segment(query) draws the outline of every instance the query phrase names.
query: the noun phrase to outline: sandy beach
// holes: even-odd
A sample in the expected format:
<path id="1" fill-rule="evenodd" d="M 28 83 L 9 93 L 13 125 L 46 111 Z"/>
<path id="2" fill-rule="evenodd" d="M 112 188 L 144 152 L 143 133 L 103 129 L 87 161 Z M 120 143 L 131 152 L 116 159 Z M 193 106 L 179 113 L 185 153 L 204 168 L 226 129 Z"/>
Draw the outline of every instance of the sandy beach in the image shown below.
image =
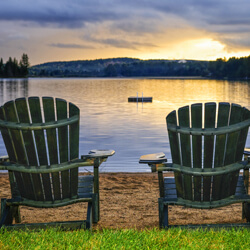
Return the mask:
<path id="1" fill-rule="evenodd" d="M 100 188 L 101 218 L 97 225 L 93 225 L 95 229 L 111 228 L 115 229 L 130 228 L 134 228 L 141 229 L 158 227 L 158 200 L 159 194 L 157 174 L 153 173 L 100 173 Z M 229 206 L 210 210 L 202 210 L 185 208 L 178 206 L 170 206 L 169 211 L 169 224 L 174 225 L 179 224 L 183 225 L 187 224 L 226 223 L 241 223 L 246 221 L 241 219 L 242 209 L 241 204 L 234 204 Z M 78 220 L 86 218 L 86 203 L 76 204 L 54 209 L 40 209 L 28 207 L 21 207 L 21 213 L 22 223 L 48 222 L 57 221 Z M 10 197 L 10 190 L 8 178 L 8 174 L 0 174 L 0 198 Z"/>

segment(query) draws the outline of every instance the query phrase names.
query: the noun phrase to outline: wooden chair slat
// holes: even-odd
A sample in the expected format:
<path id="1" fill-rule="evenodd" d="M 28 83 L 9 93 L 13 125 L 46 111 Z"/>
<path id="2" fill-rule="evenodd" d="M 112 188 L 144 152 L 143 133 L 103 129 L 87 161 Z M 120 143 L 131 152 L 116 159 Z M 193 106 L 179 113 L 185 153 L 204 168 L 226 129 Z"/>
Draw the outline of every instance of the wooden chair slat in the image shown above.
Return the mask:
<path id="1" fill-rule="evenodd" d="M 22 173 L 18 172 L 13 172 L 18 188 L 19 192 L 21 196 L 26 197 L 27 192 L 26 194 L 25 184 L 24 181 L 22 177 Z M 14 184 L 13 182 L 12 185 Z"/>
<path id="2" fill-rule="evenodd" d="M 31 174 L 32 182 L 33 182 L 34 194 L 36 198 L 35 200 L 42 201 L 44 201 L 44 196 L 42 180 L 40 174 Z"/>
<path id="3" fill-rule="evenodd" d="M 29 165 L 34 166 L 38 166 L 37 158 L 32 132 L 31 130 L 23 130 L 25 131 L 21 131 L 23 138 L 27 156 L 29 163 Z M 41 201 L 44 200 L 43 190 L 42 186 L 42 182 L 39 174 L 31 174 L 33 175 L 22 173 L 23 178 L 27 179 L 31 178 L 32 186 L 29 186 L 30 183 L 25 183 L 25 185 L 29 185 L 27 187 L 33 194 L 33 199 Z M 20 122 L 26 123 L 30 123 L 29 114 L 26 98 L 20 98 L 15 100 L 16 108 L 18 116 Z"/>
<path id="4" fill-rule="evenodd" d="M 58 131 L 59 151 L 60 163 L 66 162 L 69 160 L 68 153 L 68 135 L 69 137 L 68 130 L 68 126 L 58 127 Z M 70 170 L 64 170 L 66 171 L 62 171 L 61 175 L 62 185 L 62 198 L 69 198 L 70 196 L 70 188 L 69 190 L 70 182 Z M 64 100 L 57 98 L 56 100 L 57 120 L 65 119 L 68 118 L 67 113 L 67 102 Z"/>
<path id="5" fill-rule="evenodd" d="M 85 175 L 83 176 L 79 176 L 78 180 L 79 186 L 84 185 L 93 185 L 93 175 Z"/>
<path id="6" fill-rule="evenodd" d="M 16 156 L 16 157 L 15 161 L 22 164 L 27 164 L 28 162 L 26 157 L 26 153 L 24 149 L 24 146 L 23 141 L 21 136 L 20 131 L 16 130 L 12 130 L 10 131 L 11 139 Z M 15 105 L 14 101 L 11 101 L 4 104 L 4 108 L 6 116 L 5 117 L 7 121 L 18 122 L 18 119 L 16 113 Z"/>
<path id="7" fill-rule="evenodd" d="M 34 132 L 34 137 L 37 150 L 38 159 L 40 165 L 48 165 L 48 159 L 45 140 L 44 131 L 36 130 Z M 33 123 L 43 123 L 42 116 L 40 101 L 38 97 L 29 97 L 28 100 L 30 110 L 30 114 L 32 122 Z M 48 174 L 41 174 L 43 188 L 45 199 L 45 200 L 50 201 L 52 201 L 52 193 L 50 179 L 50 175 Z"/>
<path id="8" fill-rule="evenodd" d="M 87 187 L 93 187 L 93 181 L 92 179 L 90 183 L 90 180 L 89 182 L 85 182 L 79 183 L 78 181 L 78 188 Z"/>
<path id="9" fill-rule="evenodd" d="M 46 150 L 46 145 L 45 140 L 44 131 L 36 130 L 34 132 L 37 151 L 39 162 L 40 165 L 48 165 L 48 158 Z M 32 118 L 32 123 L 41 123 L 43 122 L 42 117 L 40 101 L 38 97 L 29 97 L 28 100 L 30 110 L 31 120 Z"/>
<path id="10" fill-rule="evenodd" d="M 1 128 L 1 132 L 3 140 L 6 146 L 6 148 L 10 161 L 16 162 L 17 158 L 16 160 L 16 154 L 14 149 L 13 146 L 11 138 L 11 136 L 8 129 L 5 128 Z M 1 120 L 5 120 L 4 112 L 4 108 L 2 107 L 0 107 L 0 118 Z"/>
<path id="11" fill-rule="evenodd" d="M 172 158 L 173 163 L 180 164 L 180 148 L 178 134 L 175 132 L 169 131 L 169 139 Z M 183 197 L 183 189 L 182 174 L 178 172 L 175 172 L 176 186 L 177 192 L 179 197 Z M 167 126 L 177 126 L 177 122 L 176 111 L 172 111 L 166 118 Z"/>
<path id="12" fill-rule="evenodd" d="M 231 133 L 228 134 L 226 149 L 225 158 L 225 165 L 228 165 L 236 161 L 236 153 L 241 132 L 240 130 L 235 132 Z M 235 191 L 239 173 L 239 171 L 237 171 L 227 175 L 226 179 L 225 184 L 222 189 L 222 193 L 226 196 L 232 195 Z M 232 104 L 231 107 L 231 111 L 229 125 L 232 125 L 242 121 L 243 115 L 243 110 L 240 105 Z"/>
<path id="13" fill-rule="evenodd" d="M 237 195 L 247 194 L 246 189 L 244 186 L 244 180 L 243 175 L 240 175 L 238 179 L 238 180 L 236 188 L 235 195 L 239 196 Z"/>
<path id="14" fill-rule="evenodd" d="M 70 139 L 69 143 L 70 147 L 70 159 L 74 159 L 79 157 L 79 120 L 78 122 L 69 126 L 69 139 Z M 73 197 L 77 195 L 77 191 L 78 187 L 77 181 L 75 181 L 78 177 L 78 168 L 76 168 L 71 170 L 70 169 L 70 174 L 71 192 L 71 196 Z M 75 104 L 69 103 L 69 117 L 71 117 L 75 115 L 79 115 L 80 113 L 79 108 L 74 105 Z"/>
<path id="15" fill-rule="evenodd" d="M 238 143 L 238 139 L 240 135 L 240 131 L 235 131 L 237 132 L 229 133 L 228 135 L 226 148 L 225 159 L 225 165 L 228 165 L 234 162 L 235 162 L 236 155 Z M 241 121 L 242 117 L 242 109 L 240 106 L 236 105 L 232 105 L 231 108 L 231 112 L 229 125 L 232 125 L 236 123 Z"/>
<path id="16" fill-rule="evenodd" d="M 55 201 L 60 200 L 62 199 L 61 194 L 62 193 L 61 190 L 60 186 L 61 182 L 60 181 L 60 177 L 58 172 L 53 173 L 51 174 L 52 178 L 53 191 L 54 199 Z"/>
<path id="17" fill-rule="evenodd" d="M 214 136 L 204 136 L 204 168 L 212 168 L 213 164 L 213 160 L 214 142 Z M 205 112 L 204 127 L 207 128 L 211 128 L 215 127 L 216 106 L 216 104 L 214 103 L 206 103 L 205 106 Z M 211 177 L 204 177 L 203 180 L 203 201 L 210 201 L 211 181 Z"/>
<path id="18" fill-rule="evenodd" d="M 84 194 L 82 193 L 92 193 L 93 191 L 93 187 L 81 187 L 79 188 L 78 189 L 78 194 L 80 193 Z"/>
<path id="19" fill-rule="evenodd" d="M 59 127 L 58 129 L 58 133 L 59 149 L 60 163 L 66 162 L 69 160 L 68 155 L 68 126 L 64 126 L 66 127 Z M 59 99 L 57 97 L 56 101 L 57 119 L 58 120 L 67 118 L 67 103 L 65 100 Z"/>
<path id="20" fill-rule="evenodd" d="M 201 168 L 202 166 L 202 136 L 200 135 L 193 135 L 192 138 L 192 147 L 193 163 L 193 167 L 196 168 Z M 192 127 L 195 128 L 202 128 L 202 104 L 194 104 L 192 105 L 191 106 L 191 117 Z M 193 177 L 194 193 L 194 200 L 197 201 L 201 201 L 201 177 L 195 176 Z"/>
<path id="21" fill-rule="evenodd" d="M 226 139 L 226 134 L 221 134 L 223 135 L 217 135 L 216 139 L 215 154 L 214 167 L 220 167 L 224 166 L 225 147 Z M 223 127 L 228 125 L 229 116 L 230 108 L 230 104 L 228 103 L 220 103 L 219 105 L 218 112 L 218 116 L 217 127 Z"/>
<path id="22" fill-rule="evenodd" d="M 190 135 L 184 134 L 180 134 L 181 153 L 182 159 L 182 165 L 189 167 L 192 167 L 191 158 L 191 152 Z M 188 200 L 192 200 L 192 176 L 190 175 L 183 175 L 183 188 L 184 198 Z M 189 127 L 190 125 L 189 106 L 185 106 L 187 107 L 180 108 L 178 111 L 179 124 L 180 126 Z"/>
<path id="23" fill-rule="evenodd" d="M 20 131 L 22 134 L 23 138 L 29 165 L 34 166 L 38 166 L 38 162 L 37 162 L 35 146 L 34 144 L 32 132 L 31 130 L 23 130 L 25 131 Z M 29 114 L 27 103 L 25 98 L 18 98 L 20 99 L 16 99 L 15 102 L 19 122 L 24 123 L 30 123 Z"/>
<path id="24" fill-rule="evenodd" d="M 43 188 L 45 197 L 45 201 L 53 201 L 52 193 L 51 182 L 51 178 L 49 173 L 44 173 L 46 174 L 41 174 L 42 178 Z"/>
<path id="25" fill-rule="evenodd" d="M 69 130 L 70 136 L 70 159 L 74 159 L 79 157 L 79 133 L 76 131 L 79 131 L 79 120 L 78 122 L 70 125 L 70 132 Z M 77 115 L 79 116 L 80 112 L 78 107 L 71 103 L 69 103 L 69 117 L 71 117 Z"/>
<path id="26" fill-rule="evenodd" d="M 227 135 L 225 134 L 221 134 L 223 135 L 217 135 L 216 137 L 215 150 L 214 167 L 216 168 L 224 166 L 225 147 L 226 143 Z M 230 104 L 228 103 L 219 103 L 218 112 L 217 128 L 218 127 L 223 127 L 228 125 L 229 120 Z M 213 179 L 212 200 L 218 200 L 222 198 L 221 191 L 224 181 L 223 182 L 224 177 L 222 176 L 214 176 Z"/>
<path id="27" fill-rule="evenodd" d="M 246 143 L 246 142 L 248 131 L 249 130 L 248 127 L 243 129 L 242 129 L 239 136 L 238 141 L 237 149 L 236 150 L 236 161 L 241 161 L 242 159 L 242 157 Z M 250 119 L 250 111 L 245 108 L 243 108 L 241 113 L 242 113 L 241 121 L 243 121 L 249 119 Z"/>
<path id="28" fill-rule="evenodd" d="M 168 197 L 170 199 L 176 199 L 177 197 L 176 185 L 175 178 L 171 177 L 165 177 L 164 180 L 164 185 L 165 197 Z"/>
<path id="29" fill-rule="evenodd" d="M 52 129 L 48 129 L 46 130 L 47 138 L 47 142 L 49 154 L 49 160 L 51 165 L 59 163 L 58 158 L 58 146 L 57 141 L 56 130 L 57 129 L 53 128 Z M 54 99 L 51 97 L 43 97 L 42 99 L 43 103 L 43 107 L 44 113 L 45 122 L 48 122 L 55 121 L 55 114 Z M 55 200 L 61 199 L 60 181 L 59 174 L 60 173 L 52 173 L 52 181 L 53 191 L 52 191 Z"/>
<path id="30" fill-rule="evenodd" d="M 52 128 L 53 129 L 48 129 L 46 130 L 47 138 L 47 143 L 48 147 L 50 164 L 57 164 L 59 163 L 58 158 L 57 138 L 56 133 L 56 129 Z M 45 122 L 48 122 L 55 121 L 55 113 L 54 102 L 53 98 L 49 97 L 44 97 L 42 98 L 43 102 L 43 105 Z"/>
<path id="31" fill-rule="evenodd" d="M 169 131 L 169 135 L 170 147 L 172 153 L 173 151 L 172 158 L 173 163 L 180 164 L 180 148 L 179 144 L 178 135 L 176 132 Z M 167 125 L 168 126 L 177 126 L 177 122 L 176 111 L 173 111 L 168 115 L 166 119 Z"/>
<path id="32" fill-rule="evenodd" d="M 27 156 L 23 139 L 21 132 L 17 130 L 12 130 L 9 132 L 11 136 L 10 139 L 11 139 L 16 156 L 15 162 L 22 164 L 28 164 Z M 18 186 L 22 186 L 20 189 L 21 194 L 22 196 L 27 198 L 34 199 L 34 193 L 32 187 L 32 182 L 31 175 L 29 174 L 22 174 L 14 172 L 15 178 L 16 176 L 17 184 Z M 15 105 L 15 101 L 9 101 L 11 102 L 7 102 L 4 106 L 5 114 L 5 119 L 8 121 L 15 122 L 19 122 Z M 31 188 L 27 188 L 27 185 L 31 185 Z M 24 182 L 25 186 L 23 186 Z"/>

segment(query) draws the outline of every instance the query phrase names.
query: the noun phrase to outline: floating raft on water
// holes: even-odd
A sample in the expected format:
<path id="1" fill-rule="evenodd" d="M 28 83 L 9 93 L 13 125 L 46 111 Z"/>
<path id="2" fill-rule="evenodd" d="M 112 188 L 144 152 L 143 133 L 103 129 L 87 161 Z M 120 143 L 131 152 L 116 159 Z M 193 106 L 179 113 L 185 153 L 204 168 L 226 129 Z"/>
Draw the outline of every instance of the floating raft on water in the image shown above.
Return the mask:
<path id="1" fill-rule="evenodd" d="M 128 102 L 152 102 L 153 98 L 151 97 L 128 97 Z"/>

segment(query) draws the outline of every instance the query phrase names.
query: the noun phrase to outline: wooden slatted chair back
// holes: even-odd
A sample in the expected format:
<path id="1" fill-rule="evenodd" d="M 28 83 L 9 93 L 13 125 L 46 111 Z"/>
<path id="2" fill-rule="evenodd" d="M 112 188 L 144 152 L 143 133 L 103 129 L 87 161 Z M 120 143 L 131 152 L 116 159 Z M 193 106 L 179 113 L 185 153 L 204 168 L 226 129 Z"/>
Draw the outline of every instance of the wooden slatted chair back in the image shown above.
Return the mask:
<path id="1" fill-rule="evenodd" d="M 5 103 L 0 109 L 0 126 L 3 139 L 11 162 L 28 166 L 40 166 L 45 165 L 49 167 L 54 164 L 60 164 L 79 157 L 79 110 L 77 106 L 62 99 L 55 99 L 51 97 L 31 97 L 29 98 L 21 98 Z M 36 201 L 55 201 L 64 199 L 77 197 L 78 168 L 68 170 L 41 174 L 13 172 L 21 197 Z"/>
<path id="2" fill-rule="evenodd" d="M 173 163 L 190 168 L 220 168 L 242 160 L 243 153 L 248 132 L 250 114 L 249 110 L 238 105 L 226 103 L 207 103 L 203 104 L 200 103 L 180 108 L 177 112 L 173 111 L 166 117 L 172 158 Z M 193 201 L 214 201 L 229 197 L 235 193 L 239 170 L 235 172 L 223 175 L 213 176 L 195 176 L 191 174 L 184 174 L 180 172 L 175 172 L 175 179 L 177 191 L 177 197 Z"/>

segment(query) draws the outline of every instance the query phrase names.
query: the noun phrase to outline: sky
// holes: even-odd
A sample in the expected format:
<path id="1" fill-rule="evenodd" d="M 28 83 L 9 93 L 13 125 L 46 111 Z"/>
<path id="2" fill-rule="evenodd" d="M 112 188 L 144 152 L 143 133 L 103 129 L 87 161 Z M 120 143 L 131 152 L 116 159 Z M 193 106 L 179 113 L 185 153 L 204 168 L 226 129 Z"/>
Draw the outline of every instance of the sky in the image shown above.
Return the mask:
<path id="1" fill-rule="evenodd" d="M 20 59 L 23 53 L 27 53 L 31 65 L 54 61 L 87 60 L 118 57 L 128 57 L 144 59 L 181 59 L 214 60 L 218 58 L 250 56 L 250 0 L 87 0 L 1 0 L 0 5 L 0 56 L 5 62 L 10 57 Z"/>

